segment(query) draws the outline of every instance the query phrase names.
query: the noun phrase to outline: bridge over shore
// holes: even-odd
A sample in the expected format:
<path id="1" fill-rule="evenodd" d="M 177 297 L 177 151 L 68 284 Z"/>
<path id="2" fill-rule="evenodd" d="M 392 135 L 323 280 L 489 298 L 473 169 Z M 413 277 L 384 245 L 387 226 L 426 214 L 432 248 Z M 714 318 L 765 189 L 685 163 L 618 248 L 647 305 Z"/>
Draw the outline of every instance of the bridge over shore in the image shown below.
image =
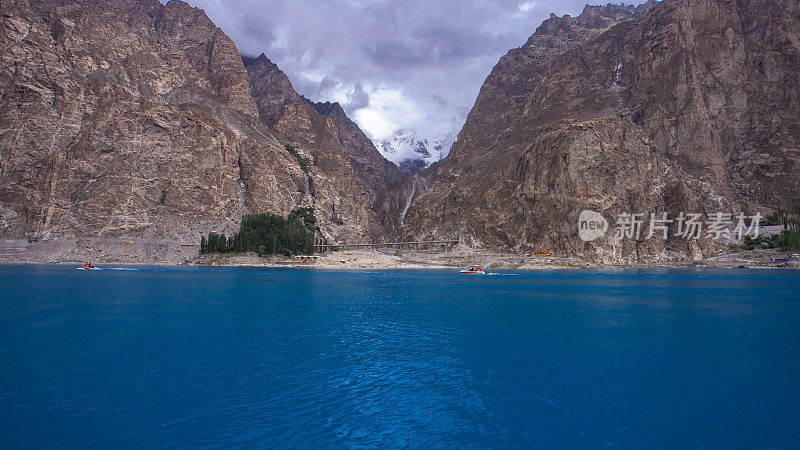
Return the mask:
<path id="1" fill-rule="evenodd" d="M 364 248 L 371 248 L 375 249 L 385 247 L 393 247 L 401 249 L 406 248 L 412 248 L 418 250 L 426 245 L 430 248 L 441 245 L 447 252 L 452 246 L 459 243 L 461 239 L 452 239 L 448 240 L 415 241 L 393 242 L 371 243 L 349 244 L 342 243 L 338 244 L 314 244 L 315 251 L 322 253 L 328 250 L 333 249 Z"/>

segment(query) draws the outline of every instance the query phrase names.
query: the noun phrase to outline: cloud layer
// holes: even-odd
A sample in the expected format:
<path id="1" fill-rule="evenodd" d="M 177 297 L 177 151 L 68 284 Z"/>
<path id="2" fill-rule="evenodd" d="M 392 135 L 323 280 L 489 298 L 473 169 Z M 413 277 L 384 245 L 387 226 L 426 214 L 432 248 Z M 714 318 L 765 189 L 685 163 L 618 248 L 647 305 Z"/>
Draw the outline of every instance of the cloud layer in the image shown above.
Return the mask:
<path id="1" fill-rule="evenodd" d="M 242 53 L 252 55 L 264 53 L 288 74 L 298 92 L 315 101 L 339 101 L 350 116 L 376 141 L 389 137 L 396 130 L 406 128 L 417 130 L 420 137 L 432 138 L 459 131 L 483 81 L 499 58 L 510 49 L 522 45 L 549 13 L 578 15 L 583 8 L 585 0 L 277 0 L 189 0 L 190 4 L 204 9 L 212 20 L 234 40 Z"/>

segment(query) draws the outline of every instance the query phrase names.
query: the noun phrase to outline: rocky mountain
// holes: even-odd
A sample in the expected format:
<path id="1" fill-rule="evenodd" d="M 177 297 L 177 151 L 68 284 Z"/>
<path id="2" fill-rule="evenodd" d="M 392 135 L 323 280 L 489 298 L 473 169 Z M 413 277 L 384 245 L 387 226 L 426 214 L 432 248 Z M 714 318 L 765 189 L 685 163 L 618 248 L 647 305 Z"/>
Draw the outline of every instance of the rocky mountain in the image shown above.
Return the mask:
<path id="1" fill-rule="evenodd" d="M 700 213 L 707 218 L 715 213 L 762 212 L 800 205 L 800 7 L 795 0 L 667 0 L 636 6 L 587 6 L 577 18 L 550 16 L 521 48 L 511 50 L 494 67 L 448 156 L 421 172 L 400 174 L 336 103 L 313 103 L 295 92 L 288 77 L 266 57 L 242 57 L 231 40 L 200 10 L 176 0 L 163 5 L 158 0 L 0 0 L 0 238 L 118 237 L 165 238 L 195 243 L 208 231 L 232 233 L 245 212 L 287 213 L 297 206 L 314 206 L 322 235 L 330 241 L 354 242 L 392 238 L 447 238 L 458 235 L 475 246 L 521 250 L 539 250 L 609 262 L 708 256 L 718 244 L 704 235 L 701 239 L 614 239 L 612 233 L 588 243 L 579 239 L 577 221 L 582 210 L 596 210 L 612 222 L 620 213 Z M 384 149 L 391 155 L 411 155 L 403 169 L 410 173 L 436 159 L 446 148 L 403 133 Z"/>
<path id="2" fill-rule="evenodd" d="M 602 261 L 632 261 L 646 259 L 696 257 L 715 253 L 715 243 L 705 236 L 697 241 L 678 239 L 613 239 L 613 232 L 591 243 L 579 240 L 577 222 L 580 211 L 588 209 L 601 213 L 613 224 L 620 213 L 667 213 L 674 218 L 681 212 L 704 214 L 767 211 L 800 203 L 800 70 L 800 5 L 795 1 L 666 0 L 637 6 L 586 7 L 578 18 L 550 16 L 523 46 L 504 55 L 487 78 L 449 156 L 421 174 L 429 188 L 417 196 L 404 219 L 406 237 L 441 237 L 457 235 L 478 246 L 547 251 Z"/>
<path id="3" fill-rule="evenodd" d="M 158 0 L 1 0 L 0 44 L 0 237 L 119 236 L 171 238 L 194 243 L 207 231 L 233 232 L 244 212 L 287 213 L 296 206 L 315 206 L 323 235 L 333 240 L 365 240 L 386 234 L 381 221 L 389 215 L 381 202 L 388 185 L 400 175 L 336 105 L 314 105 L 296 95 L 289 81 L 265 58 L 243 60 L 232 41 L 200 10 L 176 0 L 163 5 Z M 307 172 L 284 144 L 295 144 L 298 154 L 310 162 Z"/>
<path id="4" fill-rule="evenodd" d="M 378 146 L 382 155 L 396 164 L 402 173 L 414 174 L 428 167 L 433 163 L 442 159 L 448 154 L 456 136 L 449 135 L 430 139 L 419 137 L 415 130 L 407 129 L 401 129 L 394 132 L 390 138 L 381 141 Z"/>
<path id="5" fill-rule="evenodd" d="M 305 191 L 308 205 L 313 205 L 319 213 L 318 218 L 329 240 L 352 242 L 383 239 L 387 236 L 382 221 L 381 205 L 376 202 L 399 176 L 397 168 L 381 156 L 370 140 L 347 116 L 338 103 L 314 103 L 302 97 L 294 90 L 288 77 L 263 54 L 256 58 L 243 58 L 261 120 L 286 142 L 296 147 L 300 154 L 311 162 L 312 170 L 307 175 Z"/>

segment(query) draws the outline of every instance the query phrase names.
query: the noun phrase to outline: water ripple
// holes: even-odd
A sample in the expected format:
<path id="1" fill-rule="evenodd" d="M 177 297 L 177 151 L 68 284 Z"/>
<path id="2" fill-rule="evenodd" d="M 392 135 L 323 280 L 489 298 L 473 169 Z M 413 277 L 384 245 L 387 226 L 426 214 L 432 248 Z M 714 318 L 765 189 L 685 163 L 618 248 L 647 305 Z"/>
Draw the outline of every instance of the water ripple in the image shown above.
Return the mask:
<path id="1" fill-rule="evenodd" d="M 0 423 L 5 447 L 290 448 L 351 448 L 624 447 L 797 447 L 800 443 L 798 428 L 800 361 L 800 274 L 796 271 L 721 271 L 705 270 L 501 272 L 471 279 L 449 271 L 391 271 L 357 272 L 231 268 L 111 268 L 86 274 L 73 268 L 0 266 L 0 282 L 6 297 L 0 304 L 0 407 L 9 412 Z"/>

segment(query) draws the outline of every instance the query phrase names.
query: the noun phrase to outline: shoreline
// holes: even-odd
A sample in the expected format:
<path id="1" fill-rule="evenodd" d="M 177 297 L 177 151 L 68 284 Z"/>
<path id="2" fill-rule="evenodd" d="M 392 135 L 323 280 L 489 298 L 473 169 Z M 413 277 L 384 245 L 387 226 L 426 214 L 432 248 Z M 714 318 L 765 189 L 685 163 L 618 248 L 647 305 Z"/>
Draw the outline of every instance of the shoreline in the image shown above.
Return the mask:
<path id="1" fill-rule="evenodd" d="M 609 264 L 590 262 L 574 257 L 537 257 L 505 252 L 475 249 L 459 244 L 447 252 L 380 250 L 351 250 L 320 253 L 318 260 L 304 262 L 280 255 L 260 257 L 255 254 L 219 254 L 199 255 L 199 246 L 173 241 L 148 239 L 130 240 L 103 238 L 63 238 L 63 239 L 29 242 L 25 240 L 0 240 L 0 264 L 81 264 L 89 260 L 96 265 L 161 266 L 258 267 L 335 269 L 350 270 L 387 269 L 458 269 L 474 264 L 480 265 L 486 270 L 593 270 L 683 268 L 800 268 L 800 255 L 773 249 L 743 250 L 734 249 L 697 261 L 653 261 Z M 788 258 L 788 262 L 772 262 L 770 258 Z"/>
<path id="2" fill-rule="evenodd" d="M 130 263 L 121 262 L 117 263 L 101 262 L 94 265 L 101 270 L 118 270 L 126 268 L 134 269 L 151 267 L 168 268 L 252 268 L 281 269 L 296 269 L 338 272 L 367 271 L 402 271 L 425 270 L 448 270 L 457 271 L 464 268 L 460 266 L 410 265 L 384 266 L 329 266 L 273 263 L 257 264 L 174 264 Z M 487 274 L 492 271 L 510 271 L 524 273 L 532 273 L 546 271 L 606 271 L 631 270 L 685 269 L 689 270 L 700 269 L 737 270 L 800 270 L 800 264 L 778 265 L 763 265 L 727 266 L 700 263 L 696 264 L 671 265 L 651 264 L 621 265 L 546 265 L 519 267 L 485 267 Z M 11 262 L 1 261 L 0 266 L 60 266 L 80 268 L 81 262 Z"/>
<path id="3" fill-rule="evenodd" d="M 298 268 L 333 270 L 406 269 L 448 269 L 457 270 L 473 264 L 481 265 L 486 270 L 510 270 L 529 271 L 552 270 L 607 270 L 630 269 L 739 269 L 743 268 L 778 269 L 783 268 L 800 269 L 800 260 L 784 253 L 765 251 L 747 251 L 748 255 L 733 254 L 721 255 L 698 261 L 658 261 L 623 264 L 608 264 L 587 262 L 576 258 L 553 257 L 547 258 L 527 257 L 506 253 L 476 252 L 470 255 L 459 255 L 411 253 L 398 257 L 380 252 L 360 251 L 341 251 L 329 256 L 325 255 L 315 262 L 300 262 L 281 256 L 259 257 L 255 255 L 217 255 L 200 257 L 191 264 L 198 266 L 217 267 L 253 267 Z M 769 258 L 790 258 L 787 263 L 772 263 Z"/>

